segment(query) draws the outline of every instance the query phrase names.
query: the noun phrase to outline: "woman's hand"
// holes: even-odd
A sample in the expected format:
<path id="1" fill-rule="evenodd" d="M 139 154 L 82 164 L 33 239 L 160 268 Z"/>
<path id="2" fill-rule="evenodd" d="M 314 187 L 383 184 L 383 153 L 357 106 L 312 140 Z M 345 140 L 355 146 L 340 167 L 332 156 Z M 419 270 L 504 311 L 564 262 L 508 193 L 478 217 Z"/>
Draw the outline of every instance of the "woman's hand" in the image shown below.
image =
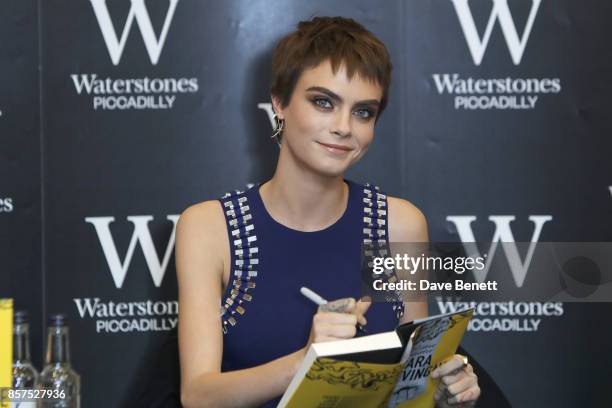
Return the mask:
<path id="1" fill-rule="evenodd" d="M 470 408 L 474 406 L 480 394 L 480 389 L 478 385 L 478 379 L 472 367 L 469 363 L 465 364 L 466 358 L 456 353 L 450 360 L 432 372 L 432 378 L 440 378 L 440 382 L 434 393 L 434 399 L 438 408 Z"/>
<path id="2" fill-rule="evenodd" d="M 356 324 L 365 325 L 367 322 L 364 315 L 370 306 L 371 302 L 356 301 L 352 298 L 344 298 L 329 302 L 320 306 L 317 312 L 313 317 L 309 340 L 304 349 L 306 353 L 311 343 L 332 341 L 351 338 L 355 336 L 356 332 Z"/>

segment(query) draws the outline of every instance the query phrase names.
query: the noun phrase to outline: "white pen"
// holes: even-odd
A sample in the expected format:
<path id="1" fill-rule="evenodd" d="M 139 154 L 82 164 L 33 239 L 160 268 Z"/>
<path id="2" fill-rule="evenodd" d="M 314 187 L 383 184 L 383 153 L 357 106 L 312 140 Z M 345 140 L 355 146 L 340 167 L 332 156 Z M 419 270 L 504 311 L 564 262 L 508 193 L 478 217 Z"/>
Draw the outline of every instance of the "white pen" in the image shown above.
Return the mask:
<path id="1" fill-rule="evenodd" d="M 327 300 L 315 292 L 310 289 L 306 287 L 301 287 L 300 292 L 307 298 L 319 306 L 328 303 Z M 367 333 L 366 329 L 360 324 L 357 324 L 357 328 L 359 332 L 363 333 Z"/>
<path id="2" fill-rule="evenodd" d="M 301 287 L 300 292 L 306 297 L 319 306 L 327 303 L 327 300 L 326 300 L 322 297 L 310 289 L 306 287 Z"/>

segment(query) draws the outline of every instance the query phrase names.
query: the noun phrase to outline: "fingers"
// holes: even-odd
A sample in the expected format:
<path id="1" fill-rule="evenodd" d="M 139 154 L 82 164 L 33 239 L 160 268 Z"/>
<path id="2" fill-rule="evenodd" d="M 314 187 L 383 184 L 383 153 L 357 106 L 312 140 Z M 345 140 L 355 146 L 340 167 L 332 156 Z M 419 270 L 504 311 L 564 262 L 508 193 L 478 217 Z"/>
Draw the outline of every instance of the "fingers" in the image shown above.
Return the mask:
<path id="1" fill-rule="evenodd" d="M 313 342 L 321 342 L 355 337 L 356 329 L 357 317 L 353 314 L 348 313 L 326 312 L 318 312 L 313 318 L 312 332 L 313 338 Z"/>
<path id="2" fill-rule="evenodd" d="M 335 340 L 342 338 L 351 338 L 355 336 L 357 322 L 362 326 L 367 325 L 367 321 L 364 315 L 371 305 L 371 302 L 361 300 L 357 301 L 353 298 L 342 298 L 320 305 L 318 310 L 313 319 L 312 333 L 314 342 L 319 342 Z"/>
<path id="3" fill-rule="evenodd" d="M 469 363 L 467 366 L 463 367 L 452 372 L 440 378 L 441 382 L 446 385 L 449 385 L 458 381 L 462 378 L 467 374 L 468 375 L 473 374 L 473 368 Z"/>
<path id="4" fill-rule="evenodd" d="M 367 324 L 367 320 L 364 315 L 370 307 L 371 302 L 361 301 L 362 300 L 357 301 L 353 298 L 342 298 L 324 304 L 319 306 L 319 312 L 326 312 L 351 313 L 357 316 L 357 322 L 363 326 Z"/>
<path id="5" fill-rule="evenodd" d="M 466 390 L 455 395 L 448 399 L 448 403 L 452 405 L 452 404 L 456 404 L 471 402 L 475 402 L 479 397 L 481 392 L 479 386 L 476 384 Z M 464 404 L 460 405 L 465 406 Z"/>
<path id="6" fill-rule="evenodd" d="M 371 301 L 366 301 L 359 299 L 361 300 L 357 301 L 353 312 L 358 318 L 359 323 L 364 327 L 367 323 L 367 319 L 365 318 L 365 314 L 368 310 L 372 304 Z"/>
<path id="7" fill-rule="evenodd" d="M 456 371 L 450 374 L 448 374 L 440 378 L 441 383 L 442 383 L 446 386 L 455 383 L 460 380 L 465 376 L 465 372 L 462 370 L 456 370 Z"/>
<path id="8" fill-rule="evenodd" d="M 326 312 L 319 312 L 313 316 L 313 324 L 329 324 L 352 325 L 357 325 L 357 318 L 354 314 L 348 313 Z"/>
<path id="9" fill-rule="evenodd" d="M 476 375 L 473 371 L 473 367 L 469 364 L 464 366 L 463 356 L 456 355 L 432 373 L 432 378 L 440 377 L 440 381 L 434 393 L 434 399 L 437 401 L 441 399 L 446 401 L 448 405 L 459 404 L 463 407 L 472 405 L 480 395 L 480 389 L 478 385 L 478 379 Z M 465 402 L 469 405 L 460 404 Z"/>
<path id="10" fill-rule="evenodd" d="M 454 396 L 459 394 L 469 389 L 477 383 L 476 379 L 474 375 L 469 375 L 466 373 L 464 373 L 464 376 L 457 381 L 450 384 L 446 386 L 449 393 Z"/>
<path id="11" fill-rule="evenodd" d="M 434 370 L 431 375 L 433 379 L 437 378 L 442 377 L 453 372 L 454 371 L 460 368 L 464 365 L 464 357 L 456 353 L 454 356 L 441 366 Z"/>
<path id="12" fill-rule="evenodd" d="M 355 299 L 351 298 L 343 298 L 332 301 L 328 302 L 319 306 L 319 311 L 328 312 L 348 313 L 352 313 L 354 309 L 355 305 Z"/>
<path id="13" fill-rule="evenodd" d="M 434 392 L 434 400 L 437 402 L 443 400 L 448 406 L 467 407 L 471 407 L 476 401 L 479 398 L 481 391 L 478 385 L 474 385 L 466 390 L 458 394 L 454 395 L 450 394 L 445 386 L 441 382 Z"/>

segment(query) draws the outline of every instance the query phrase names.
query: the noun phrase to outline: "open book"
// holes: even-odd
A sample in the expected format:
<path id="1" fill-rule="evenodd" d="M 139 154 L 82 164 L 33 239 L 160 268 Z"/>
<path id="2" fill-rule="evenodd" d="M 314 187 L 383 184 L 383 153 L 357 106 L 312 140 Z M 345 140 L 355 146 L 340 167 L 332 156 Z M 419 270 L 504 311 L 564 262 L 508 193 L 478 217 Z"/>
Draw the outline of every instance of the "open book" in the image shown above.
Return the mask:
<path id="1" fill-rule="evenodd" d="M 398 326 L 394 331 L 337 341 L 312 344 L 307 353 L 301 366 L 288 387 L 279 404 L 278 408 L 357 408 L 361 407 L 388 408 L 434 408 L 433 395 L 438 382 L 430 377 L 431 372 L 454 355 L 474 310 L 469 309 L 464 311 L 433 316 Z"/>

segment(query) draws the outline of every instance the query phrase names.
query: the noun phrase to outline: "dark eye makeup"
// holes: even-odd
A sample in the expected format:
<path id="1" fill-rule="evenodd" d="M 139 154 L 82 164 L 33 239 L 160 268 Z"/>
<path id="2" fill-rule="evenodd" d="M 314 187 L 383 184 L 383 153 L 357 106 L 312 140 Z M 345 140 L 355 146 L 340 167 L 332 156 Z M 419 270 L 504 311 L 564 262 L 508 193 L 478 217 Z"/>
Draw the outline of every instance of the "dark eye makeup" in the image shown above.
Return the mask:
<path id="1" fill-rule="evenodd" d="M 327 97 L 318 95 L 310 99 L 312 104 L 319 108 L 325 110 L 333 110 L 334 106 L 333 102 Z M 359 107 L 353 110 L 353 115 L 360 119 L 365 120 L 370 120 L 376 116 L 376 110 L 371 108 L 365 107 Z"/>
<path id="2" fill-rule="evenodd" d="M 313 98 L 312 97 L 312 101 L 317 107 L 325 109 L 329 109 L 333 108 L 333 103 L 326 97 L 317 96 Z"/>
<path id="3" fill-rule="evenodd" d="M 363 108 L 359 108 L 354 111 L 359 118 L 364 119 L 370 119 L 376 116 L 376 112 L 371 109 Z"/>

